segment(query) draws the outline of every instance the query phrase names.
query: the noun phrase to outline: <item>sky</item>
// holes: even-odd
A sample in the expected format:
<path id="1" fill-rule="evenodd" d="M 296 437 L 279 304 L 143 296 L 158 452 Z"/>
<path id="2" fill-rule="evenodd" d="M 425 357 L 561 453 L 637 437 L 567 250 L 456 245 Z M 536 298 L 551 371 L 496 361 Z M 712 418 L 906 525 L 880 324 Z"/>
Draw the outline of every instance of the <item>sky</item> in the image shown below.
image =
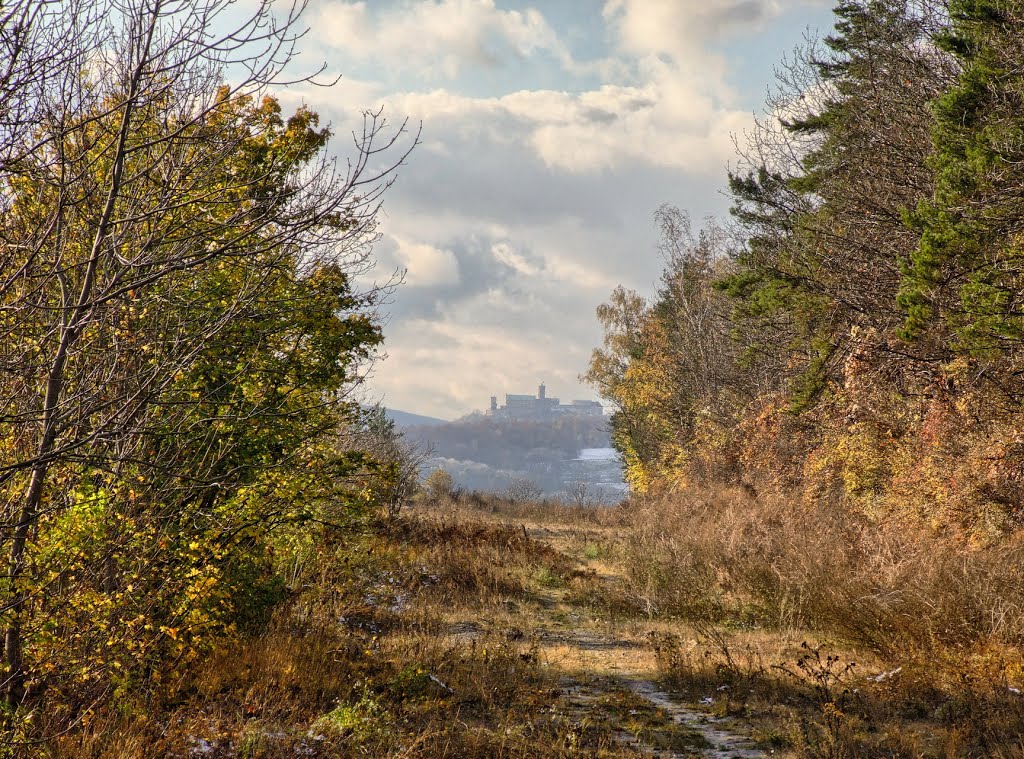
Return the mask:
<path id="1" fill-rule="evenodd" d="M 738 140 L 761 112 L 775 66 L 807 35 L 827 34 L 832 24 L 829 0 L 312 0 L 305 17 L 311 31 L 301 44 L 306 63 L 322 58 L 341 79 L 334 87 L 296 90 L 289 95 L 317 110 L 343 139 L 361 110 L 382 107 L 390 123 L 422 124 L 421 140 L 385 196 L 374 274 L 382 282 L 398 269 L 406 274 L 384 308 L 385 358 L 372 367 L 367 394 L 391 408 L 450 419 L 487 407 L 491 395 L 533 392 L 541 381 L 561 400 L 598 397 L 579 380 L 603 334 L 594 312 L 618 284 L 652 295 L 661 271 L 653 213 L 664 202 L 685 209 L 695 220 L 727 214 L 729 201 L 722 193 Z M 348 142 L 338 138 L 333 141 L 342 159 Z"/>

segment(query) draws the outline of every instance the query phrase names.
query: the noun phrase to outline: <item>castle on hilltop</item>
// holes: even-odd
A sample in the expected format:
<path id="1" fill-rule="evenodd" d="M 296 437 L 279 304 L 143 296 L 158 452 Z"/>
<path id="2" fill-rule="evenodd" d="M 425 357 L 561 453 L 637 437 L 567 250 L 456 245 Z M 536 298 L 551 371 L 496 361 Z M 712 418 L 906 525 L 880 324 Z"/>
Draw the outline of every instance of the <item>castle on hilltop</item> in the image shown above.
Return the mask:
<path id="1" fill-rule="evenodd" d="M 492 396 L 487 416 L 504 420 L 543 421 L 565 416 L 603 416 L 603 407 L 598 401 L 574 400 L 567 404 L 561 404 L 558 398 L 550 398 L 546 396 L 546 386 L 541 382 L 537 395 L 505 394 L 505 405 L 498 407 L 496 396 Z"/>

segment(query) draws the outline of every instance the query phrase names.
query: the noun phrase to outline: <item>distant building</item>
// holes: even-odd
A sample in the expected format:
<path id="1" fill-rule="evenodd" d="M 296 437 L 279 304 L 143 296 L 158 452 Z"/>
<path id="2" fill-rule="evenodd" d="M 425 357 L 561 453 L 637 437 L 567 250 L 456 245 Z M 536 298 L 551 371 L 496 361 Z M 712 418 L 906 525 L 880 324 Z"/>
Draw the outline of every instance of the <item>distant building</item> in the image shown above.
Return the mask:
<path id="1" fill-rule="evenodd" d="M 546 388 L 543 383 L 538 387 L 538 395 L 506 394 L 504 405 L 499 408 L 496 395 L 491 397 L 487 415 L 498 419 L 513 420 L 538 421 L 548 420 L 563 416 L 603 416 L 603 407 L 598 401 L 574 400 L 567 404 L 561 404 L 558 398 L 550 398 L 546 396 Z"/>

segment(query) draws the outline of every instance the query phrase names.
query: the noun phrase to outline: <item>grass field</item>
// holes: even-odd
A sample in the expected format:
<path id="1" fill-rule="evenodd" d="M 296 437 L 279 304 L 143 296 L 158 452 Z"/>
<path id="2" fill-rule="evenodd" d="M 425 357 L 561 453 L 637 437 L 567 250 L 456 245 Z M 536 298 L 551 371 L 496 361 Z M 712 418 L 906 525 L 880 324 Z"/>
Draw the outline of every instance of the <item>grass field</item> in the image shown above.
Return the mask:
<path id="1" fill-rule="evenodd" d="M 127 702 L 91 715 L 84 729 L 54 742 L 44 755 L 55 757 L 231 756 L 508 757 L 732 756 L 853 757 L 1024 757 L 1024 700 L 1020 652 L 1022 565 L 1015 545 L 998 552 L 921 543 L 921 536 L 876 535 L 824 513 L 791 515 L 778 503 L 757 501 L 742 492 L 718 491 L 667 503 L 600 509 L 516 503 L 481 497 L 417 503 L 397 518 L 370 524 L 361 535 L 341 538 L 265 631 L 208 660 L 191 662 L 181 680 L 159 683 L 146 701 Z"/>

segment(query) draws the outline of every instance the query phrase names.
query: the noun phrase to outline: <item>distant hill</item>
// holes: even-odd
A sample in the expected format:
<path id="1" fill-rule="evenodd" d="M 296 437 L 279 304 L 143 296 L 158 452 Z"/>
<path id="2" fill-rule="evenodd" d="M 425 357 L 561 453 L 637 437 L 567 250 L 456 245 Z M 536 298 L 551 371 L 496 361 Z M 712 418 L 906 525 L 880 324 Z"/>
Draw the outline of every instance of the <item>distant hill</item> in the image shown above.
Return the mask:
<path id="1" fill-rule="evenodd" d="M 437 456 L 478 462 L 501 469 L 524 469 L 531 465 L 576 458 L 582 448 L 606 448 L 611 446 L 608 421 L 601 417 L 579 416 L 567 416 L 549 420 L 505 420 L 476 415 L 457 421 L 428 427 L 414 426 L 406 430 L 407 436 L 430 444 Z"/>
<path id="2" fill-rule="evenodd" d="M 395 424 L 398 428 L 415 427 L 430 427 L 448 424 L 447 420 L 391 409 L 385 409 L 386 414 Z"/>
<path id="3" fill-rule="evenodd" d="M 523 421 L 498 419 L 475 414 L 459 420 L 443 424 L 413 426 L 403 430 L 409 439 L 421 442 L 432 454 L 424 468 L 425 474 L 437 467 L 444 467 L 462 487 L 486 491 L 503 491 L 516 479 L 527 479 L 538 485 L 546 495 L 556 496 L 564 492 L 574 482 L 586 482 L 592 489 L 592 494 L 603 493 L 604 500 L 615 501 L 624 492 L 618 455 L 611 449 L 610 432 L 607 418 L 587 416 L 566 416 L 548 420 Z"/>

